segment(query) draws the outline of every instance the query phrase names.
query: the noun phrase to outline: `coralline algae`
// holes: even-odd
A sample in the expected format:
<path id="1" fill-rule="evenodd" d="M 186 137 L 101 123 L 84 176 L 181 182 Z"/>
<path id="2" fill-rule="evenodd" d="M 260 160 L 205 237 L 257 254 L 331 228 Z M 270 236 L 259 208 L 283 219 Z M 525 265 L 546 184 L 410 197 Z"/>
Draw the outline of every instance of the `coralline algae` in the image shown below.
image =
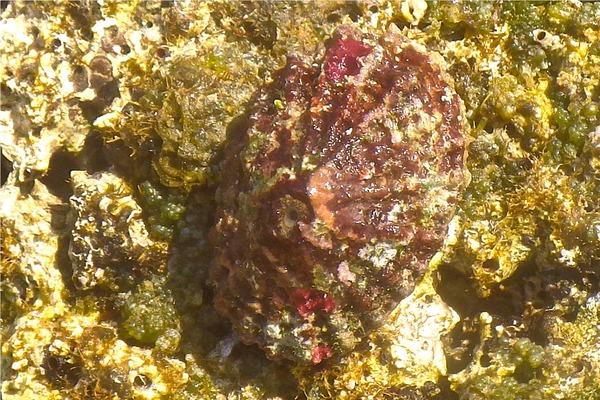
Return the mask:
<path id="1" fill-rule="evenodd" d="M 255 93 L 245 126 L 234 132 L 226 147 L 221 184 L 217 193 L 217 220 L 214 232 L 216 255 L 212 273 L 216 288 L 216 308 L 231 320 L 243 341 L 261 346 L 270 358 L 317 364 L 325 359 L 350 351 L 368 332 L 381 324 L 392 309 L 413 290 L 416 280 L 423 274 L 431 258 L 442 244 L 459 194 L 468 179 L 465 167 L 465 121 L 462 103 L 443 67 L 443 58 L 404 37 L 394 25 L 377 40 L 341 26 L 322 50 L 313 56 L 293 55 L 271 82 Z"/>

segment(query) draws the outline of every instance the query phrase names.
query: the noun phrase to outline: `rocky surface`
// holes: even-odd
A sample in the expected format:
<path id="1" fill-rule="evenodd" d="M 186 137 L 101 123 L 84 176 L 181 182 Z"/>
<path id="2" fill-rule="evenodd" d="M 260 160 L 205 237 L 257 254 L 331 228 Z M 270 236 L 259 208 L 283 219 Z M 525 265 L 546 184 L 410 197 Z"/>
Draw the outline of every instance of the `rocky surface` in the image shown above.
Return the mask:
<path id="1" fill-rule="evenodd" d="M 598 398 L 600 391 L 598 308 L 600 248 L 600 95 L 600 2 L 364 0 L 352 1 L 37 1 L 12 0 L 0 3 L 0 133 L 1 337 L 0 379 L 3 399 L 127 398 L 140 399 L 354 399 L 375 398 L 430 399 Z M 362 46 L 385 47 L 375 42 L 394 23 L 403 38 L 441 67 L 464 106 L 469 183 L 458 197 L 444 243 L 415 282 L 414 290 L 368 332 L 351 335 L 360 341 L 350 353 L 320 351 L 321 363 L 269 360 L 260 346 L 244 344 L 230 321 L 215 310 L 215 285 L 208 272 L 215 256 L 208 234 L 214 226 L 219 179 L 238 172 L 220 170 L 225 148 L 237 155 L 233 137 L 249 132 L 248 118 L 260 103 L 253 93 L 266 94 L 291 55 L 302 70 L 320 75 L 324 55 L 339 27 L 347 26 Z M 319 208 L 319 217 L 345 228 L 332 233 L 332 243 L 358 243 L 370 234 L 387 241 L 378 229 L 359 229 L 327 215 L 338 215 L 334 203 Z M 299 291 L 295 313 L 327 314 L 328 302 Z M 271 214 L 271 231 L 258 236 L 299 234 Z M 347 188 L 348 179 L 316 190 L 322 199 Z M 273 116 L 288 110 L 284 92 L 273 104 Z M 382 296 L 391 307 L 404 294 Z M 338 282 L 352 280 L 350 263 Z M 253 121 L 255 137 L 268 122 Z M 244 225 L 255 218 L 243 214 Z"/>

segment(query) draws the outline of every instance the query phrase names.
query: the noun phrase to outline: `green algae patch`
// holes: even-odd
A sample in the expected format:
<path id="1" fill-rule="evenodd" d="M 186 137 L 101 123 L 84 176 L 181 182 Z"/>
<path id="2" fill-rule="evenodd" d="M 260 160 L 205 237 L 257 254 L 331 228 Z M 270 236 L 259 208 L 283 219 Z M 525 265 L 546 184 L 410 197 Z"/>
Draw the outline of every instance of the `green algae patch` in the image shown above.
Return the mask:
<path id="1" fill-rule="evenodd" d="M 130 336 L 142 342 L 152 344 L 157 343 L 169 345 L 163 350 L 169 350 L 170 353 L 176 350 L 178 342 L 177 336 L 176 311 L 172 297 L 167 293 L 161 291 L 161 282 L 143 281 L 136 289 L 134 293 L 129 294 L 123 303 L 121 310 L 123 321 L 122 326 Z"/>
<path id="2" fill-rule="evenodd" d="M 519 337 L 519 332 L 497 324 L 489 314 L 482 314 L 480 318 L 480 331 L 482 342 L 475 352 L 473 361 L 466 369 L 449 377 L 454 389 L 464 398 L 475 399 L 553 398 L 560 397 L 567 390 L 571 399 L 586 399 L 595 397 L 599 386 L 598 377 L 592 372 L 597 366 L 597 360 L 593 359 L 591 347 L 598 341 L 598 330 L 592 326 L 597 323 L 598 300 L 596 296 L 589 298 L 575 321 L 569 323 L 559 316 L 550 325 L 543 345 L 536 344 L 526 337 Z"/>

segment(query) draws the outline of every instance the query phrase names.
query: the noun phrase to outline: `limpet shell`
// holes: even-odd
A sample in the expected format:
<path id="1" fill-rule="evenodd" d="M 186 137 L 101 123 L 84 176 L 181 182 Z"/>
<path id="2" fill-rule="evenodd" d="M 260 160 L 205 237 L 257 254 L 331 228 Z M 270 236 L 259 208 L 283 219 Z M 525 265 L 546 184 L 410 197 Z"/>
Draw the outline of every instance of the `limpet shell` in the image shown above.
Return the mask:
<path id="1" fill-rule="evenodd" d="M 314 364 L 351 350 L 368 332 L 383 323 L 392 309 L 413 290 L 416 280 L 424 273 L 430 260 L 443 243 L 456 202 L 468 178 L 465 163 L 465 110 L 450 78 L 443 70 L 443 58 L 403 36 L 394 25 L 377 40 L 343 25 L 317 55 L 291 55 L 285 67 L 276 73 L 272 82 L 259 89 L 253 98 L 246 124 L 230 137 L 222 166 L 222 180 L 217 193 L 217 220 L 213 235 L 216 254 L 212 274 L 216 288 L 215 306 L 230 319 L 244 342 L 259 344 L 271 358 Z"/>

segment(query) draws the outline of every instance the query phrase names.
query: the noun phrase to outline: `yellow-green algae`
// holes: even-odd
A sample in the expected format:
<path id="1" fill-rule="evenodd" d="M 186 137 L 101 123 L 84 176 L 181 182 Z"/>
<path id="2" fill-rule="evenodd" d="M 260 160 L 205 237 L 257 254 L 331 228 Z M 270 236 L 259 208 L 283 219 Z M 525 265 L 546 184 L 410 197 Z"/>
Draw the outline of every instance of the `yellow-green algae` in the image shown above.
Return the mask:
<path id="1" fill-rule="evenodd" d="M 334 398 L 587 399 L 600 397 L 598 322 L 600 235 L 600 3 L 584 2 L 365 0 L 314 2 L 161 1 L 11 2 L 2 11 L 0 50 L 2 177 L 0 216 L 2 220 L 2 397 L 8 399 L 51 398 L 168 398 L 195 399 Z M 234 129 L 251 95 L 293 52 L 310 52 L 342 23 L 379 35 L 393 21 L 408 36 L 442 55 L 466 107 L 471 139 L 468 162 L 472 177 L 444 248 L 416 290 L 353 355 L 314 371 L 269 362 L 258 349 L 238 343 L 228 324 L 213 311 L 208 273 L 213 183 L 219 179 L 218 160 L 228 129 Z"/>
<path id="2" fill-rule="evenodd" d="M 568 321 L 561 317 L 555 317 L 548 321 L 546 344 L 542 346 L 523 336 L 523 327 L 502 327 L 495 325 L 493 318 L 488 313 L 482 313 L 480 319 L 480 343 L 477 347 L 472 362 L 462 371 L 449 377 L 453 387 L 459 393 L 460 398 L 477 399 L 551 399 L 555 398 L 586 399 L 597 398 L 600 379 L 595 371 L 600 367 L 597 351 L 599 336 L 598 328 L 600 306 L 598 294 L 588 298 L 582 305 L 576 319 L 572 321 Z"/>

